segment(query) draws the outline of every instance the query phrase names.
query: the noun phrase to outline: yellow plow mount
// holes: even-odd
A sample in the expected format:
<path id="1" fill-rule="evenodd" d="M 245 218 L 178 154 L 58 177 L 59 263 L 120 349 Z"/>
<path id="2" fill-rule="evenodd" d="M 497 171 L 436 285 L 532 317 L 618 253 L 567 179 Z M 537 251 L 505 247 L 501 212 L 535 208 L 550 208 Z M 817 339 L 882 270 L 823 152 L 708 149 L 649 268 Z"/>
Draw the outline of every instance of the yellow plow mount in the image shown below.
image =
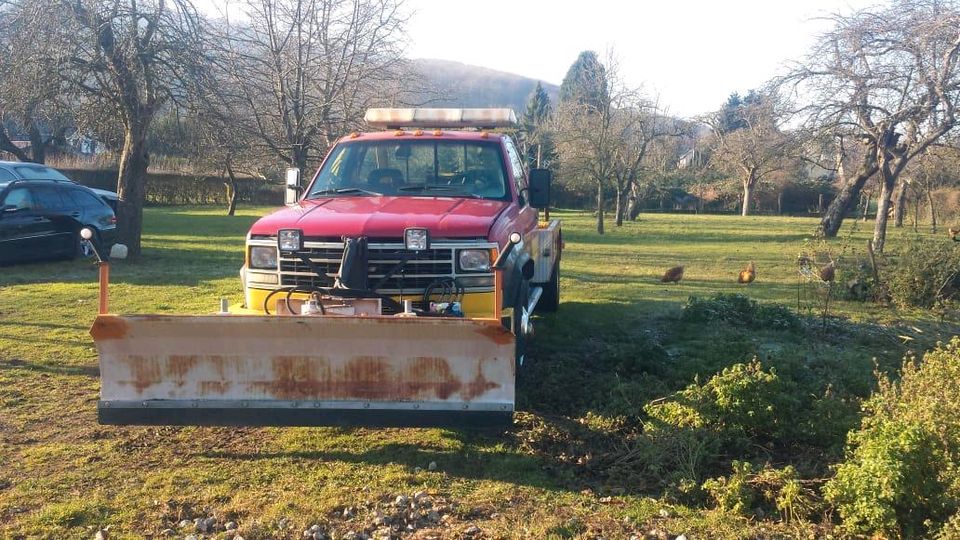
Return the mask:
<path id="1" fill-rule="evenodd" d="M 113 315 L 99 314 L 91 330 L 100 357 L 101 397 L 97 407 L 101 424 L 142 425 L 310 426 L 323 425 L 497 427 L 511 422 L 515 395 L 515 337 L 495 319 L 403 317 L 213 315 L 207 316 Z"/>

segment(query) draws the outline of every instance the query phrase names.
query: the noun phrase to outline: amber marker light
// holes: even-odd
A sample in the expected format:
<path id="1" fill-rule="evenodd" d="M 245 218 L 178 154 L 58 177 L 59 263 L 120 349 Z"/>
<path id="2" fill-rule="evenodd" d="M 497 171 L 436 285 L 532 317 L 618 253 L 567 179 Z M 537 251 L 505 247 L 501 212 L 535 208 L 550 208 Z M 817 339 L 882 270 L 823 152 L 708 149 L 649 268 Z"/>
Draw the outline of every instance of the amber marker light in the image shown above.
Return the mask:
<path id="1" fill-rule="evenodd" d="M 353 139 L 357 138 L 361 135 L 357 132 L 353 132 L 350 134 L 350 138 Z"/>
<path id="2" fill-rule="evenodd" d="M 421 136 L 424 134 L 423 130 L 418 129 L 414 131 L 413 135 L 416 136 Z"/>
<path id="3" fill-rule="evenodd" d="M 395 137 L 396 136 L 402 136 L 405 134 L 404 130 L 400 129 L 399 129 L 394 132 Z"/>
<path id="4" fill-rule="evenodd" d="M 439 129 L 437 129 L 433 131 L 433 135 L 436 136 L 441 136 L 443 132 Z"/>

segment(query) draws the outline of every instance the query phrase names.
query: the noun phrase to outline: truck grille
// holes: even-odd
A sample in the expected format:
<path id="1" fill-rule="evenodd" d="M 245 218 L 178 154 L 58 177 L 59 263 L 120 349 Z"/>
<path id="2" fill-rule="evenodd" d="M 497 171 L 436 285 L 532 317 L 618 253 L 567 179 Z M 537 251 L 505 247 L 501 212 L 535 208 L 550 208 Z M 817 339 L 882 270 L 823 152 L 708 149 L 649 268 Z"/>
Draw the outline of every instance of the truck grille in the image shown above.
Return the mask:
<path id="1" fill-rule="evenodd" d="M 410 293 L 421 292 L 438 278 L 455 276 L 455 249 L 443 247 L 430 249 L 420 252 L 406 264 L 404 269 L 386 281 L 378 290 L 385 293 Z M 309 287 L 330 286 L 339 268 L 343 252 L 343 243 L 325 243 L 312 245 L 308 242 L 304 250 L 310 261 L 327 276 L 327 279 L 320 278 L 301 258 L 291 257 L 281 257 L 279 261 L 280 269 L 280 285 Z M 400 261 L 403 253 L 402 244 L 371 244 L 368 248 L 368 278 L 371 286 L 375 284 Z"/>

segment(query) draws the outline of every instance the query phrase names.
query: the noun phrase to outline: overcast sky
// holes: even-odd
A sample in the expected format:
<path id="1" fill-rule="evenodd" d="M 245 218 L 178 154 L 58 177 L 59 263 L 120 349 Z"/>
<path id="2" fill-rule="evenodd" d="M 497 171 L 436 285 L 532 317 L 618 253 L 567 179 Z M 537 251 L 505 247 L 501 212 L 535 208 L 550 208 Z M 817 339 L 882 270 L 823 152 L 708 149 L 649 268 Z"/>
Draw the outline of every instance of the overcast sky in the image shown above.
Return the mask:
<path id="1" fill-rule="evenodd" d="M 632 87 L 642 85 L 650 92 L 658 93 L 673 115 L 690 116 L 718 108 L 732 91 L 744 92 L 763 83 L 780 71 L 788 60 L 802 57 L 818 33 L 830 28 L 824 16 L 876 4 L 876 0 L 681 0 L 651 1 L 581 0 L 576 2 L 516 0 L 407 0 L 406 5 L 413 12 L 409 27 L 407 55 L 412 58 L 441 58 L 497 69 L 558 84 L 581 50 L 594 50 L 603 57 L 609 49 L 619 58 L 622 75 Z"/>

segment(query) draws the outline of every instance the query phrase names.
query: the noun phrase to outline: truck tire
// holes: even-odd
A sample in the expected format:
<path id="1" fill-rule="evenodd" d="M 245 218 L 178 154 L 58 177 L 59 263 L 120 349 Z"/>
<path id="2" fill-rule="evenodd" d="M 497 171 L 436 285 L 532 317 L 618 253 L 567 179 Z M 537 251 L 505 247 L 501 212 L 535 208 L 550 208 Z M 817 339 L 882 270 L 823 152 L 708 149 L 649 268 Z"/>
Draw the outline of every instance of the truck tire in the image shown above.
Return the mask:
<path id="1" fill-rule="evenodd" d="M 557 312 L 560 302 L 560 266 L 559 259 L 552 270 L 550 281 L 543 285 L 543 291 L 537 306 L 536 311 L 541 312 Z"/>

